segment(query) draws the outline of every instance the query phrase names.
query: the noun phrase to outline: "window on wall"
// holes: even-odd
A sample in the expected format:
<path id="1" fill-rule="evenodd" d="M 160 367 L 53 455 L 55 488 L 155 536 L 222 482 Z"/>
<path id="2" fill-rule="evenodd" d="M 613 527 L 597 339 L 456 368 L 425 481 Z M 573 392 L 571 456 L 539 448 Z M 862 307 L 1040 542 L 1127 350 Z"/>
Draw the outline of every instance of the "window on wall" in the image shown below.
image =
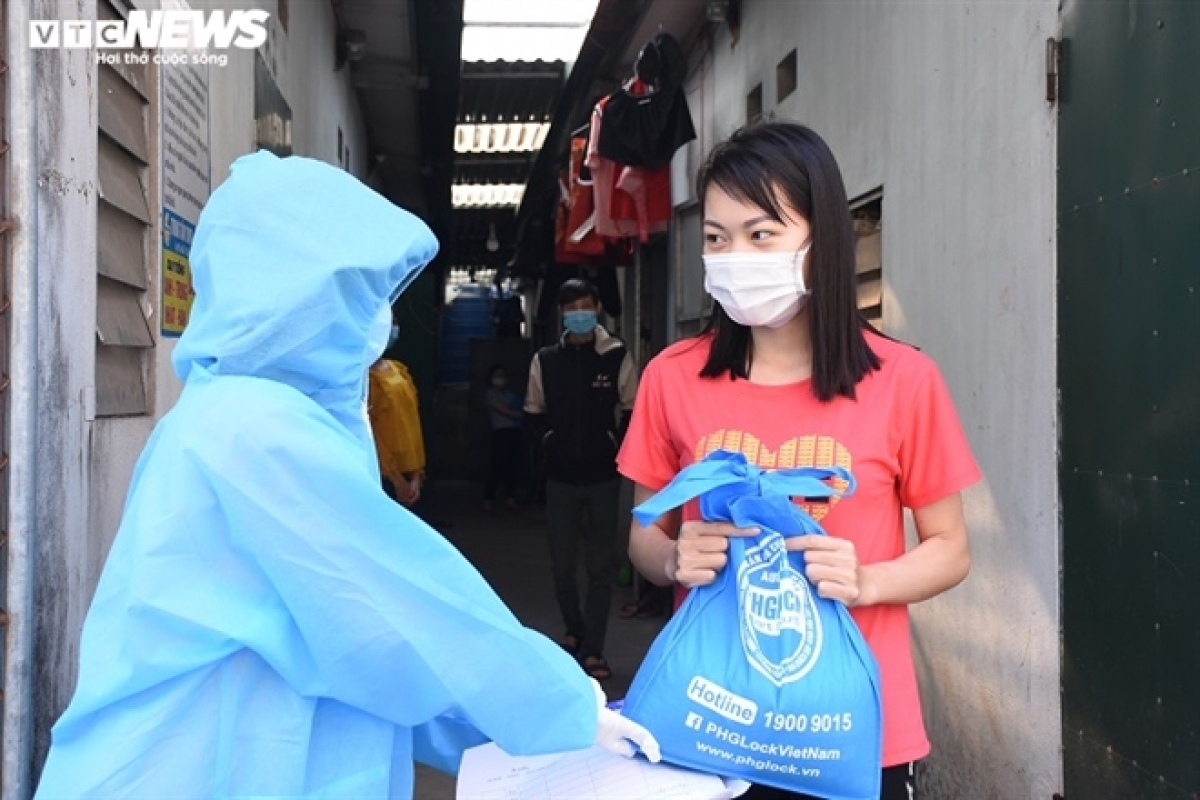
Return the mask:
<path id="1" fill-rule="evenodd" d="M 855 239 L 858 307 L 863 316 L 877 328 L 883 326 L 882 221 L 882 190 L 880 189 L 851 202 Z"/>
<path id="2" fill-rule="evenodd" d="M 781 102 L 793 93 L 797 85 L 797 52 L 794 48 L 776 67 L 776 76 L 777 102 Z"/>
<path id="3" fill-rule="evenodd" d="M 748 93 L 746 101 L 746 125 L 753 125 L 762 121 L 763 115 L 763 94 L 762 83 L 757 85 Z"/>
<path id="4" fill-rule="evenodd" d="M 98 70 L 98 157 L 96 355 L 95 364 L 96 412 L 98 416 L 142 415 L 149 412 L 148 383 L 151 350 L 155 342 L 147 310 L 152 270 L 150 238 L 153 223 L 151 187 L 156 179 L 150 160 L 149 135 L 152 96 L 149 65 L 125 64 L 123 58 L 118 65 L 102 64 Z M 99 20 L 121 20 L 117 10 L 105 0 L 96 4 Z"/>

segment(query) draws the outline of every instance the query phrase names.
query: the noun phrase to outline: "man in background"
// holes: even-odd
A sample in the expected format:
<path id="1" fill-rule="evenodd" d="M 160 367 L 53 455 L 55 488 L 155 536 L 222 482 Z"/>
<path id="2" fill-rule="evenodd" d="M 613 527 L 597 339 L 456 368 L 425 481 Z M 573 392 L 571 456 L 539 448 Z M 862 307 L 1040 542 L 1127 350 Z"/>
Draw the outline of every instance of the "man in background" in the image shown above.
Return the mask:
<path id="1" fill-rule="evenodd" d="M 546 473 L 546 510 L 549 526 L 549 540 L 556 597 L 566 626 L 563 647 L 576 656 L 589 675 L 601 681 L 613 675 L 603 654 L 616 560 L 617 511 L 619 482 L 615 457 L 636 396 L 637 380 L 635 367 L 624 343 L 597 323 L 602 310 L 597 289 L 590 281 L 575 278 L 562 284 L 556 299 L 566 328 L 558 343 L 540 350 L 532 361 L 525 407 L 533 431 L 540 433 Z M 582 609 L 577 582 L 579 542 L 583 541 L 587 586 Z"/>

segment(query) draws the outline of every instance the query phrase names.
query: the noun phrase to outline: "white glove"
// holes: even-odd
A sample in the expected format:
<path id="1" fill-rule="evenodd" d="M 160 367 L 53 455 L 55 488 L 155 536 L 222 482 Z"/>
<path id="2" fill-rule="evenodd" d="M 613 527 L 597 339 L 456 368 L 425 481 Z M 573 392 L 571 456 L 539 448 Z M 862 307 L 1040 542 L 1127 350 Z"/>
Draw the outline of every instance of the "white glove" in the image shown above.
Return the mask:
<path id="1" fill-rule="evenodd" d="M 598 715 L 596 744 L 612 752 L 630 759 L 636 754 L 634 743 L 650 762 L 657 762 L 661 760 L 661 754 L 658 742 L 644 727 L 606 707 L 607 699 L 602 687 L 595 679 L 591 679 L 598 705 Z"/>

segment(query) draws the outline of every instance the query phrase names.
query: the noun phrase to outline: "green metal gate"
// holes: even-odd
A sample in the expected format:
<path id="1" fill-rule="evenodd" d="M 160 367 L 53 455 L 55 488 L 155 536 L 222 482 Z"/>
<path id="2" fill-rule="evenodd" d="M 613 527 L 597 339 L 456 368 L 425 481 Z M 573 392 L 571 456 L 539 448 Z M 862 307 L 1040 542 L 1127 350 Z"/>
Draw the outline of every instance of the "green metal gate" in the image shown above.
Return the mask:
<path id="1" fill-rule="evenodd" d="M 1063 52 L 1059 146 L 1059 371 L 1062 428 L 1064 769 L 1067 800 L 1179 800 L 1200 797 L 1200 296 L 1200 3 L 1070 0 L 1063 5 Z"/>

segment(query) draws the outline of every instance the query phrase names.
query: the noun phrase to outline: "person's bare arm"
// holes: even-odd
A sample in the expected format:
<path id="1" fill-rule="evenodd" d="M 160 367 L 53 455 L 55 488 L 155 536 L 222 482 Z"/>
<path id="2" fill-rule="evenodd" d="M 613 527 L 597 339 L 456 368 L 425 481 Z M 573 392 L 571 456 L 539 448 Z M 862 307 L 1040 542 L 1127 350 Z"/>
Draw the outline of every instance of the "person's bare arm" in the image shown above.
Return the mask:
<path id="1" fill-rule="evenodd" d="M 718 572 L 727 564 L 728 536 L 756 535 L 759 531 L 755 529 L 740 529 L 728 523 L 691 521 L 681 524 L 681 511 L 677 508 L 647 526 L 642 526 L 635 518 L 631 525 L 629 555 L 632 563 L 646 579 L 657 585 L 664 586 L 677 582 L 689 587 L 704 585 L 714 581 Z M 634 490 L 635 507 L 650 498 L 655 491 L 637 483 Z M 678 539 L 672 537 L 668 532 L 679 530 Z"/>
<path id="2" fill-rule="evenodd" d="M 839 600 L 848 606 L 917 603 L 933 597 L 960 583 L 970 571 L 970 558 L 964 512 L 960 492 L 913 511 L 919 542 L 918 546 L 893 560 L 864 565 L 859 564 L 853 542 L 830 536 L 804 536 L 789 540 L 788 548 L 805 552 L 807 575 L 817 588 L 819 595 Z"/>
<path id="3" fill-rule="evenodd" d="M 398 485 L 393 481 L 397 494 L 397 498 L 403 505 L 410 506 L 414 505 L 419 501 L 423 479 L 421 471 L 403 475 L 402 484 Z"/>

